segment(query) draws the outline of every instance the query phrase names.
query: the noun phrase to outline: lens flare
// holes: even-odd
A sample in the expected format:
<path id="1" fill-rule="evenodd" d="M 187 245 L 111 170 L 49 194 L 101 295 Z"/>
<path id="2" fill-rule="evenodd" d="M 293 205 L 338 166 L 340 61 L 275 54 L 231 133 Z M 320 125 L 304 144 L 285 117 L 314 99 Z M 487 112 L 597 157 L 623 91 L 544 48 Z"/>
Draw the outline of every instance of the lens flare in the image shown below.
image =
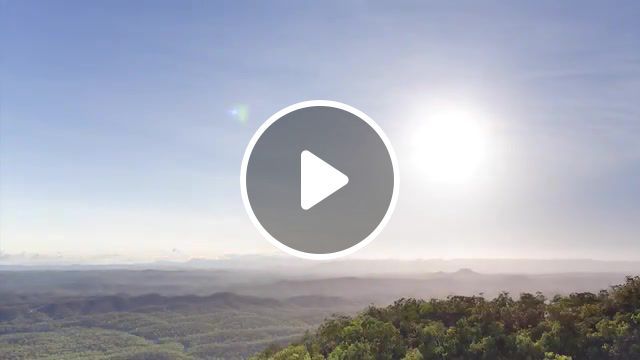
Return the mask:
<path id="1" fill-rule="evenodd" d="M 249 115 L 249 109 L 248 105 L 243 104 L 239 104 L 234 106 L 229 110 L 229 115 L 237 121 L 242 124 L 244 124 L 248 121 Z"/>

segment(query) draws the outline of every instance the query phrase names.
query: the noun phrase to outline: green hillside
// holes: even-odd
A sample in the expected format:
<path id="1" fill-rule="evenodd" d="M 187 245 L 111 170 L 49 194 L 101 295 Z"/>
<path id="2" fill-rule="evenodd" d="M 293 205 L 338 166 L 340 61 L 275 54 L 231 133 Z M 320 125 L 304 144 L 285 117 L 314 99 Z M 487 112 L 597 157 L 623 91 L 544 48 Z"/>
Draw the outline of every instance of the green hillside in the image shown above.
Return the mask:
<path id="1" fill-rule="evenodd" d="M 626 283 L 598 293 L 579 293 L 547 299 L 541 294 L 521 294 L 517 300 L 505 293 L 490 300 L 480 297 L 451 296 L 444 300 L 431 300 L 401 299 L 385 308 L 370 307 L 355 317 L 334 317 L 324 322 L 313 335 L 308 335 L 301 341 L 282 349 L 275 345 L 266 350 L 254 359 L 424 359 L 554 359 L 558 360 L 579 359 L 640 359 L 640 277 L 628 277 Z"/>
<path id="2" fill-rule="evenodd" d="M 238 295 L 230 293 L 219 293 L 207 296 L 178 296 L 168 297 L 155 294 L 139 296 L 116 295 L 66 298 L 49 298 L 42 295 L 36 303 L 35 296 L 28 296 L 24 302 L 21 296 L 17 296 L 17 300 L 9 304 L 0 304 L 0 360 L 68 359 L 140 360 L 185 359 L 245 359 L 272 344 L 288 344 L 301 338 L 308 329 L 314 328 L 325 318 L 335 311 L 347 311 L 353 313 L 357 305 L 339 298 L 323 297 L 298 297 L 279 300 Z"/>

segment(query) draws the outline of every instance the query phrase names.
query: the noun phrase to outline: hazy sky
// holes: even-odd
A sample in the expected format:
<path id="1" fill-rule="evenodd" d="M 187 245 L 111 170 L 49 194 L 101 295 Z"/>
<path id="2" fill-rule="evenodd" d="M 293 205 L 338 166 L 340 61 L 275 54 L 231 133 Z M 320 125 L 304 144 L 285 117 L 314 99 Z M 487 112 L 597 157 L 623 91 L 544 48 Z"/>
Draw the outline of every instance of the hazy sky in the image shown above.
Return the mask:
<path id="1" fill-rule="evenodd" d="M 402 180 L 397 210 L 381 236 L 355 257 L 589 257 L 605 259 L 640 259 L 640 5 L 637 1 L 595 2 L 455 2 L 319 2 L 312 6 L 303 2 L 129 1 L 0 1 L 0 247 L 1 251 L 73 255 L 120 254 L 131 256 L 214 256 L 232 253 L 277 252 L 251 225 L 240 200 L 239 177 L 241 157 L 254 130 L 274 112 L 297 101 L 326 98 L 347 103 L 367 113 L 385 129 L 397 151 Z M 461 184 L 433 182 L 421 168 L 420 129 L 440 109 L 462 109 L 478 119 L 490 152 L 475 176 Z M 250 110 L 244 123 L 230 111 L 242 105 Z"/>

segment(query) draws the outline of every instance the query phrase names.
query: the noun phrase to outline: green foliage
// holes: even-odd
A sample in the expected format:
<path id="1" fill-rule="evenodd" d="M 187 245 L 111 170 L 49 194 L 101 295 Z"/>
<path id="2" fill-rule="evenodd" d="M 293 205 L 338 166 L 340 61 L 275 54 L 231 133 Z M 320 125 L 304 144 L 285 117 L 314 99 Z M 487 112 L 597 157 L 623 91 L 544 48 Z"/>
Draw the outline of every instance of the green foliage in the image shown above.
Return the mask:
<path id="1" fill-rule="evenodd" d="M 521 294 L 517 300 L 504 293 L 491 300 L 480 297 L 453 296 L 443 300 L 429 300 L 401 299 L 386 308 L 371 307 L 355 317 L 340 316 L 329 319 L 312 335 L 306 336 L 302 343 L 271 353 L 264 352 L 256 359 L 281 359 L 282 354 L 290 354 L 290 358 L 346 360 L 351 359 L 412 359 L 465 359 L 480 360 L 484 359 L 561 360 L 583 359 L 590 360 L 625 360 L 640 359 L 640 277 L 628 277 L 626 283 L 596 294 L 579 293 L 564 297 L 558 296 L 550 300 L 539 294 Z"/>
<path id="2" fill-rule="evenodd" d="M 301 345 L 297 346 L 292 346 L 285 349 L 275 354 L 272 358 L 274 360 L 311 360 L 311 357 L 305 347 Z"/>
<path id="3" fill-rule="evenodd" d="M 306 320 L 312 318 L 324 318 L 336 310 L 335 306 L 306 308 L 302 305 L 291 306 L 257 298 L 243 298 L 233 295 L 219 295 L 203 297 L 163 297 L 150 295 L 137 298 L 102 297 L 97 300 L 92 297 L 46 299 L 45 305 L 27 303 L 19 307 L 3 305 L 11 310 L 10 320 L 0 320 L 0 360 L 63 359 L 139 360 L 234 359 L 244 359 L 274 344 L 272 349 L 300 340 L 308 329 L 315 327 L 319 322 Z M 126 311 L 112 311 L 119 304 L 128 304 Z M 288 358 L 286 349 L 283 359 Z"/>
<path id="4" fill-rule="evenodd" d="M 403 360 L 423 360 L 423 357 L 421 353 L 418 349 L 412 349 L 408 351 L 407 350 L 405 357 L 404 356 Z"/>

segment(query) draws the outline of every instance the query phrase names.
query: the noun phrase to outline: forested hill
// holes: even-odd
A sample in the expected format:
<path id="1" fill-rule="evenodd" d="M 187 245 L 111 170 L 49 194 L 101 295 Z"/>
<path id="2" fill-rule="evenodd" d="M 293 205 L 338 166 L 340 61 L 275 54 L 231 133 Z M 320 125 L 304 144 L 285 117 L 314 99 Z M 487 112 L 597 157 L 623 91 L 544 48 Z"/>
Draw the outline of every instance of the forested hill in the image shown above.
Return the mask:
<path id="1" fill-rule="evenodd" d="M 0 360 L 68 359 L 116 360 L 245 359 L 273 343 L 287 344 L 300 339 L 308 329 L 316 328 L 326 317 L 335 312 L 354 313 L 365 305 L 341 298 L 322 296 L 309 296 L 280 299 L 263 298 L 226 293 L 220 293 L 204 296 L 185 295 L 181 296 L 167 296 L 152 294 L 138 296 L 112 295 L 61 297 L 42 294 L 16 295 L 8 299 L 0 294 Z"/>
<path id="2" fill-rule="evenodd" d="M 282 349 L 273 346 L 253 359 L 363 359 L 552 359 L 559 360 L 598 359 L 640 359 L 640 277 L 628 277 L 626 283 L 598 293 L 579 293 L 547 299 L 541 294 L 521 294 L 517 300 L 505 293 L 491 300 L 480 297 L 451 296 L 445 300 L 429 300 L 401 299 L 385 308 L 370 307 L 356 317 L 334 317 L 324 322 L 313 335 L 308 335 L 300 342 Z"/>

